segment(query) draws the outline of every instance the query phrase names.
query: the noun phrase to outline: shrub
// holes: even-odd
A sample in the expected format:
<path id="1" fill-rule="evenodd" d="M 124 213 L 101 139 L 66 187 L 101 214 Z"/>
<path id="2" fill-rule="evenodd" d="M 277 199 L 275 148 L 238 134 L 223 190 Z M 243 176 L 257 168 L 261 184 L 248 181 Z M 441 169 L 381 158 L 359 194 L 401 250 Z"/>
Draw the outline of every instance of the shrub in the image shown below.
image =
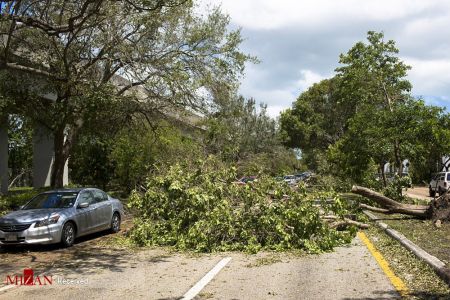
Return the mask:
<path id="1" fill-rule="evenodd" d="M 411 182 L 412 184 L 411 178 L 408 176 L 404 176 L 400 177 L 396 174 L 393 178 L 383 190 L 383 194 L 388 197 L 394 200 L 402 202 L 405 202 L 406 200 L 405 196 L 403 196 L 403 189 L 411 187 Z"/>
<path id="2" fill-rule="evenodd" d="M 139 213 L 130 237 L 140 245 L 153 245 L 172 246 L 180 250 L 191 250 L 202 252 L 237 250 L 256 252 L 262 249 L 275 250 L 300 249 L 315 253 L 330 250 L 335 246 L 350 242 L 355 231 L 336 231 L 320 219 L 319 209 L 315 204 L 331 195 L 325 194 L 308 196 L 303 188 L 294 191 L 284 183 L 277 182 L 270 178 L 261 178 L 252 184 L 242 185 L 233 184 L 236 174 L 236 168 L 226 166 L 212 158 L 192 164 L 176 164 L 148 177 L 145 191 L 141 192 L 134 191 L 131 196 L 129 206 Z M 345 213 L 338 198 L 333 204 L 324 209 Z"/>
<path id="3" fill-rule="evenodd" d="M 2 215 L 16 207 L 22 206 L 38 193 L 36 190 L 32 189 L 28 190 L 20 191 L 15 192 L 5 196 L 0 196 L 0 215 Z"/>

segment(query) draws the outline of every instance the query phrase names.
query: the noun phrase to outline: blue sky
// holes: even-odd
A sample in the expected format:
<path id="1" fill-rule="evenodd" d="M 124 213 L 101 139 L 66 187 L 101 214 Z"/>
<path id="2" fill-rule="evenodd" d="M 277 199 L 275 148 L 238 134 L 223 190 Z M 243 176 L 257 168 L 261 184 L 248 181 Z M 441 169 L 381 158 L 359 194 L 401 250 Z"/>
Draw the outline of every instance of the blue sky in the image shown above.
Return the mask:
<path id="1" fill-rule="evenodd" d="M 386 40 L 391 39 L 395 40 L 400 51 L 399 56 L 412 67 L 407 78 L 413 83 L 413 95 L 423 97 L 428 104 L 450 107 L 450 1 L 444 0 L 363 0 L 257 0 L 201 0 L 202 5 L 220 5 L 223 11 L 230 15 L 233 28 L 240 27 L 245 40 L 241 48 L 245 52 L 257 56 L 262 63 L 248 66 L 239 92 L 248 97 L 254 97 L 257 101 L 266 103 L 271 116 L 276 117 L 281 110 L 288 108 L 300 93 L 316 82 L 334 76 L 334 70 L 338 65 L 339 54 L 348 51 L 357 41 L 366 40 L 367 30 L 384 31 Z"/>

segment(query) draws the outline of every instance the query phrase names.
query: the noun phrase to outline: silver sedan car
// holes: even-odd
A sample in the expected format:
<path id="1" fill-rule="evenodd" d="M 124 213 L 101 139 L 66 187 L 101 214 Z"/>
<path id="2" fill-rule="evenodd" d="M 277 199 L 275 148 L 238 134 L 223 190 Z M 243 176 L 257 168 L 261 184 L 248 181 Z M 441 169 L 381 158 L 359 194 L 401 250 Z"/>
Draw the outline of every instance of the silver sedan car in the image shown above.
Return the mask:
<path id="1" fill-rule="evenodd" d="M 92 233 L 109 229 L 113 232 L 118 232 L 123 218 L 123 206 L 120 201 L 111 197 L 101 190 L 93 188 L 81 188 L 77 189 L 66 189 L 50 191 L 39 194 L 33 198 L 18 210 L 10 213 L 0 218 L 0 245 L 21 244 L 44 244 L 61 243 L 68 248 L 73 245 L 75 238 Z"/>

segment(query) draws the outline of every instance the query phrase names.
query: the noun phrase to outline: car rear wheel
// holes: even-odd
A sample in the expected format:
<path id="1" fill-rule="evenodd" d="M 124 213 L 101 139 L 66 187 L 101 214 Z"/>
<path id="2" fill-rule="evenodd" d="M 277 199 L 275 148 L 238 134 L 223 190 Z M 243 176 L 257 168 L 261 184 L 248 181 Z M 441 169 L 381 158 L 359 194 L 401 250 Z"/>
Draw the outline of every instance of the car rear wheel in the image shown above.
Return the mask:
<path id="1" fill-rule="evenodd" d="M 63 226 L 61 241 L 64 247 L 70 247 L 73 245 L 75 238 L 75 227 L 70 221 Z"/>
<path id="2" fill-rule="evenodd" d="M 120 229 L 121 221 L 120 216 L 117 212 L 113 214 L 111 222 L 111 231 L 112 233 L 116 233 L 120 231 Z"/>

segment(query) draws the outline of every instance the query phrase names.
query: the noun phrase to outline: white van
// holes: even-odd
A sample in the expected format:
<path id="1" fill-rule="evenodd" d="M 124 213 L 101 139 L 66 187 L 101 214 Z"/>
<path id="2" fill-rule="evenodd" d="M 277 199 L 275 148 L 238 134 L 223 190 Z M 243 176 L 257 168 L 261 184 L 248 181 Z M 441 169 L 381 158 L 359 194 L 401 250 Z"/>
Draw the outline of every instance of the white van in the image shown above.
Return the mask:
<path id="1" fill-rule="evenodd" d="M 436 192 L 440 195 L 441 195 L 450 188 L 450 172 L 441 172 L 436 174 L 432 177 L 432 178 L 429 185 L 429 194 L 432 198 L 433 197 L 435 196 Z"/>

